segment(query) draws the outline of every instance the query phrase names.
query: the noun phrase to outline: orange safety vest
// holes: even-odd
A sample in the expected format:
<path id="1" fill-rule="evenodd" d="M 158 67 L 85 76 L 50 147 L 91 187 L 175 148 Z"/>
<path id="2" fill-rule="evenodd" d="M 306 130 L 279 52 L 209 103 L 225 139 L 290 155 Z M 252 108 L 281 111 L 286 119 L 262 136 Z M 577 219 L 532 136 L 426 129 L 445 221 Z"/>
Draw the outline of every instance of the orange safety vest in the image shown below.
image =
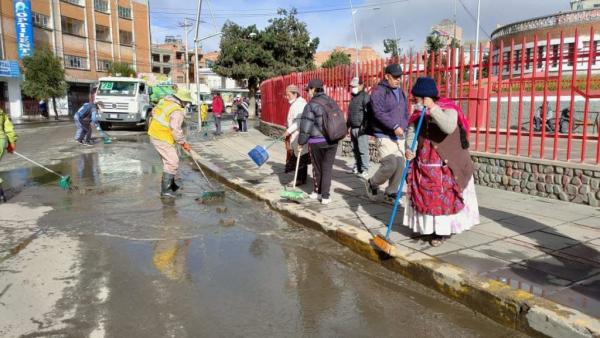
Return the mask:
<path id="1" fill-rule="evenodd" d="M 152 111 L 152 118 L 148 132 L 148 135 L 156 139 L 166 142 L 174 145 L 175 141 L 171 131 L 170 122 L 170 117 L 172 113 L 178 110 L 182 109 L 180 105 L 168 100 L 162 99 L 158 104 Z"/>

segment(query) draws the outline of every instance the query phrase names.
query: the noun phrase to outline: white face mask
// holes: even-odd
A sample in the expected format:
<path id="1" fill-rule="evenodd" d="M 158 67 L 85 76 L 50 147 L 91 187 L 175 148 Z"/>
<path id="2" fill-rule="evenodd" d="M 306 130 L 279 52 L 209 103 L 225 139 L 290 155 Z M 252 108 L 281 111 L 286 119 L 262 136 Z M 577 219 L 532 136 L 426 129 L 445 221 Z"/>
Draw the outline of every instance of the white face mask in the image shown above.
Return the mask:
<path id="1" fill-rule="evenodd" d="M 422 111 L 423 110 L 425 106 L 421 103 L 415 103 L 414 105 L 414 109 L 418 111 Z"/>
<path id="2" fill-rule="evenodd" d="M 356 95 L 357 93 L 358 95 L 359 91 L 358 87 L 353 87 L 351 90 L 352 94 Z"/>

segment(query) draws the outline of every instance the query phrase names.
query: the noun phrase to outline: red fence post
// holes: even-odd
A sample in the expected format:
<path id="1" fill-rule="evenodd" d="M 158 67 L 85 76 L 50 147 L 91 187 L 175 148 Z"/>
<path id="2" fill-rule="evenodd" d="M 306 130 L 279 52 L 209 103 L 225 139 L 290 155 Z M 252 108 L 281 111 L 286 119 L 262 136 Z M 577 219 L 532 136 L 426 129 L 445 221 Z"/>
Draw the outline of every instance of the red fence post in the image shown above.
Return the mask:
<path id="1" fill-rule="evenodd" d="M 514 56 L 514 39 L 511 39 L 510 53 L 508 62 L 509 70 L 508 88 L 507 103 L 506 125 L 505 146 L 507 155 L 510 154 L 510 148 L 511 126 L 511 120 L 512 98 L 513 72 Z"/>
<path id="2" fill-rule="evenodd" d="M 570 111 L 568 134 L 567 149 L 566 160 L 570 161 L 571 156 L 573 133 L 574 116 L 575 114 L 574 108 L 575 102 L 574 103 L 575 96 L 576 83 L 577 75 L 577 66 L 578 52 L 577 52 L 579 40 L 579 32 L 577 27 L 575 31 L 574 44 L 573 43 L 574 48 L 572 58 L 572 66 L 571 89 L 571 93 L 570 106 L 569 113 Z"/>
<path id="3" fill-rule="evenodd" d="M 488 62 L 488 70 L 486 104 L 486 116 L 485 137 L 484 152 L 488 152 L 489 148 L 490 119 L 491 113 L 491 92 L 492 86 L 493 64 L 493 51 L 494 49 L 492 44 L 490 43 Z"/>
<path id="4" fill-rule="evenodd" d="M 547 33 L 545 49 L 546 53 L 544 63 L 545 61 L 544 70 L 543 98 L 542 108 L 543 106 L 542 117 L 542 124 L 540 146 L 540 158 L 543 159 L 545 155 L 545 148 L 546 130 L 548 106 L 549 106 L 547 100 L 548 94 L 549 64 L 549 58 L 550 36 L 550 32 Z"/>
<path id="5" fill-rule="evenodd" d="M 555 110 L 555 123 L 554 128 L 555 128 L 552 159 L 557 160 L 558 156 L 559 136 L 561 117 L 561 105 L 562 83 L 563 59 L 564 38 L 564 34 L 562 30 L 560 34 L 559 52 L 559 56 L 554 55 L 553 57 L 558 59 L 558 67 L 557 86 L 556 96 L 557 98 Z"/>
<path id="6" fill-rule="evenodd" d="M 594 43 L 594 26 L 592 25 L 590 29 L 589 41 L 588 48 L 588 63 L 586 80 L 585 97 L 585 102 L 583 122 L 583 132 L 581 150 L 581 162 L 584 162 L 587 154 L 586 155 L 587 135 L 588 135 L 587 128 L 587 123 L 589 115 L 590 95 L 590 88 L 592 68 L 593 63 L 592 58 L 595 50 Z"/>
<path id="7" fill-rule="evenodd" d="M 526 55 L 526 40 L 524 36 L 521 43 L 520 77 L 519 88 L 519 106 L 517 122 L 517 134 L 516 151 L 516 155 L 519 156 L 521 151 L 522 124 L 523 104 L 523 93 L 525 81 L 524 80 L 525 65 Z"/>
<path id="8" fill-rule="evenodd" d="M 498 153 L 500 133 L 499 127 L 500 129 L 500 115 L 502 96 L 503 69 L 504 63 L 504 41 L 500 41 L 499 58 L 498 74 L 497 99 L 496 110 L 495 133 L 495 142 L 494 153 Z"/>
<path id="9" fill-rule="evenodd" d="M 535 80 L 537 73 L 537 57 L 538 41 L 538 37 L 536 33 L 534 36 L 533 54 L 532 75 L 531 89 L 530 87 L 531 92 L 530 111 L 529 127 L 528 150 L 528 157 L 532 157 L 532 149 L 533 149 L 532 145 L 534 134 L 534 128 L 533 130 L 534 122 L 535 96 L 536 88 L 536 84 Z"/>

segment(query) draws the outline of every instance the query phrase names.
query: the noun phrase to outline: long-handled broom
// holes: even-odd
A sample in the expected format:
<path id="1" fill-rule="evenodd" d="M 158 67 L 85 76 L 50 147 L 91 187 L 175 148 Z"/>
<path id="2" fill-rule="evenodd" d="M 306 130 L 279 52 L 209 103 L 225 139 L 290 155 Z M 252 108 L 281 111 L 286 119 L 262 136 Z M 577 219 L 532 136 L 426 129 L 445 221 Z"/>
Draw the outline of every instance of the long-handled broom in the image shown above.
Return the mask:
<path id="1" fill-rule="evenodd" d="M 189 154 L 191 158 L 206 181 L 211 191 L 204 191 L 198 201 L 202 203 L 214 203 L 223 202 L 225 198 L 225 191 L 221 190 L 215 190 L 212 184 L 195 158 L 199 158 L 199 155 L 193 150 L 189 150 Z"/>
<path id="2" fill-rule="evenodd" d="M 301 156 L 297 156 L 296 166 L 295 171 L 292 188 L 292 190 L 287 190 L 285 187 L 281 195 L 282 198 L 293 201 L 300 201 L 304 199 L 304 192 L 295 190 L 296 186 L 296 182 L 299 168 L 300 160 Z M 301 155 L 301 151 L 300 153 L 297 155 Z"/>
<path id="3" fill-rule="evenodd" d="M 97 130 L 100 134 L 103 140 L 103 143 L 106 144 L 111 144 L 112 142 L 112 138 L 104 131 L 102 129 L 98 124 L 96 127 Z"/>
<path id="4" fill-rule="evenodd" d="M 60 178 L 59 183 L 60 188 L 64 190 L 66 190 L 70 189 L 71 185 L 71 177 L 67 175 L 68 176 L 64 176 L 51 169 L 50 169 L 35 161 L 15 151 L 13 153 L 18 156 L 35 165 L 59 177 Z"/>
<path id="5" fill-rule="evenodd" d="M 393 243 L 390 241 L 390 237 L 392 226 L 395 220 L 400 199 L 401 199 L 403 187 L 405 183 L 407 174 L 410 167 L 411 161 L 407 160 L 403 170 L 401 182 L 398 189 L 396 198 L 394 202 L 394 206 L 387 227 L 385 237 L 379 234 L 373 238 L 373 242 L 378 249 L 391 256 L 394 256 L 394 252 L 395 248 Z M 411 145 L 411 152 L 415 153 L 422 124 L 426 111 L 424 107 L 420 114 L 414 138 Z"/>

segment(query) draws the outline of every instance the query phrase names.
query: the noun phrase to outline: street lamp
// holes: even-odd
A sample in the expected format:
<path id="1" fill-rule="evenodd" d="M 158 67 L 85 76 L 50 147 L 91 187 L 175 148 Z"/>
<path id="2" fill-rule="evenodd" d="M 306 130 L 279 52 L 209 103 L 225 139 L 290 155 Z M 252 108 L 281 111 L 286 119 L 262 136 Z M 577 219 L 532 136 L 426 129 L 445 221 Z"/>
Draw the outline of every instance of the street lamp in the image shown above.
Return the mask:
<path id="1" fill-rule="evenodd" d="M 357 32 L 355 15 L 358 13 L 358 9 L 355 10 L 353 6 L 352 0 L 349 0 L 352 17 L 353 28 L 354 32 L 355 42 L 356 53 L 355 72 L 355 76 L 358 77 L 359 75 L 359 71 L 360 53 L 358 41 L 358 36 Z M 379 7 L 372 7 L 371 10 L 378 10 L 381 8 Z"/>

